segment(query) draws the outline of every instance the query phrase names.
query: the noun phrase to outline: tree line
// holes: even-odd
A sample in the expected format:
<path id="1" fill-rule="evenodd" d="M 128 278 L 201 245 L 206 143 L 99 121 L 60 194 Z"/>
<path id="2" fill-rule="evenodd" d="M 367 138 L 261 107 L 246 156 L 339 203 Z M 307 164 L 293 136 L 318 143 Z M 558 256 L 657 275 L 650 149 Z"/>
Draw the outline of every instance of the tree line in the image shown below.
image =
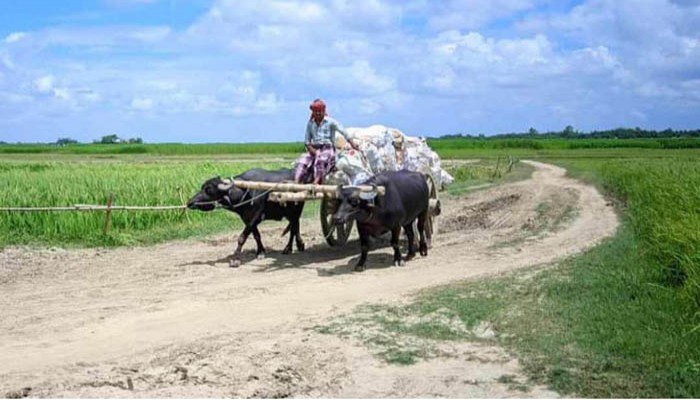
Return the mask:
<path id="1" fill-rule="evenodd" d="M 126 139 L 123 139 L 114 134 L 110 135 L 107 135 L 98 140 L 94 140 L 92 144 L 142 144 L 143 140 L 139 137 Z M 71 138 L 59 138 L 54 144 L 61 146 L 73 144 L 78 144 L 79 142 Z"/>
<path id="2" fill-rule="evenodd" d="M 468 138 L 475 139 L 481 138 L 498 139 L 544 139 L 548 138 L 569 139 L 622 139 L 645 138 L 674 138 L 678 137 L 689 138 L 696 138 L 700 137 L 700 129 L 690 130 L 680 130 L 666 129 L 661 131 L 642 129 L 638 127 L 632 128 L 619 128 L 600 131 L 596 130 L 586 133 L 576 130 L 573 126 L 568 125 L 561 131 L 538 132 L 535 128 L 530 128 L 527 132 L 515 133 L 507 133 L 487 136 L 483 134 L 474 135 L 470 134 L 451 134 L 440 136 L 440 139 Z"/>

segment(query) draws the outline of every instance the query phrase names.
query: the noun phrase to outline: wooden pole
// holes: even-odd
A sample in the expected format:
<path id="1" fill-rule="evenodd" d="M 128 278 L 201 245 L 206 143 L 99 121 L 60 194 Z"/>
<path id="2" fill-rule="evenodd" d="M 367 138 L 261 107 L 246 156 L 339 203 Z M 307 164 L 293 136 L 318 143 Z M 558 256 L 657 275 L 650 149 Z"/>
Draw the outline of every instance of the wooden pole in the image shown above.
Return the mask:
<path id="1" fill-rule="evenodd" d="M 105 213 L 105 219 L 103 227 L 103 235 L 107 235 L 110 226 L 111 218 L 111 208 L 114 196 L 114 194 L 110 193 L 107 203 L 107 207 Z"/>
<path id="2" fill-rule="evenodd" d="M 315 193 L 315 194 L 303 192 L 271 192 L 268 197 L 268 201 L 280 203 L 295 202 L 322 199 L 325 197 L 335 197 L 335 195 L 326 194 L 322 193 Z"/>

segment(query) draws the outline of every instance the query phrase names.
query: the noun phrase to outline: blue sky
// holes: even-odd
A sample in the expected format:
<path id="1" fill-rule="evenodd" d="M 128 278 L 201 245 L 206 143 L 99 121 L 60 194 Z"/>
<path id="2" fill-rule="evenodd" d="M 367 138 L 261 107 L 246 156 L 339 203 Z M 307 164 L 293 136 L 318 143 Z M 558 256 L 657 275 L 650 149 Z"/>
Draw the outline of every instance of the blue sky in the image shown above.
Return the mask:
<path id="1" fill-rule="evenodd" d="M 583 131 L 624 127 L 700 129 L 700 0 L 456 0 L 434 1 L 330 0 L 324 1 L 264 0 L 25 0 L 0 2 L 0 141 L 49 142 L 67 136 L 87 143 L 108 134 L 142 138 L 148 142 L 233 142 L 302 140 L 310 102 L 318 96 L 328 103 L 328 112 L 346 126 L 389 125 L 412 135 L 435 136 L 458 133 L 481 134 L 559 130 L 569 124 Z"/>

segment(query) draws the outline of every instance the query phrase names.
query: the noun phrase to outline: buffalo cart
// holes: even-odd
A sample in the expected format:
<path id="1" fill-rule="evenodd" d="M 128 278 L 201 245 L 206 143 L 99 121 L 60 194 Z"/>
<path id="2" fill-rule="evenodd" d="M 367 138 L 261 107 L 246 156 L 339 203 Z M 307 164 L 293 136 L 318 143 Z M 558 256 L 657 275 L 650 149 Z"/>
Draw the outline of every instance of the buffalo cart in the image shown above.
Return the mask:
<path id="1" fill-rule="evenodd" d="M 239 180 L 230 180 L 232 184 L 243 189 L 269 191 L 268 201 L 275 202 L 282 204 L 312 201 L 321 201 L 320 208 L 320 220 L 323 233 L 327 243 L 331 246 L 343 246 L 347 241 L 352 231 L 355 220 L 351 220 L 344 224 L 336 225 L 331 219 L 339 204 L 339 186 L 348 187 L 347 183 L 317 185 L 313 184 L 279 183 Z M 429 207 L 429 215 L 426 224 L 426 238 L 429 246 L 433 237 L 437 232 L 437 219 L 436 210 L 438 206 L 438 188 L 434 180 L 430 175 L 425 175 L 430 194 Z M 384 195 L 384 186 L 375 187 L 365 185 L 355 186 L 361 192 L 377 191 L 378 196 Z M 328 177 L 327 182 L 334 182 L 333 177 Z"/>

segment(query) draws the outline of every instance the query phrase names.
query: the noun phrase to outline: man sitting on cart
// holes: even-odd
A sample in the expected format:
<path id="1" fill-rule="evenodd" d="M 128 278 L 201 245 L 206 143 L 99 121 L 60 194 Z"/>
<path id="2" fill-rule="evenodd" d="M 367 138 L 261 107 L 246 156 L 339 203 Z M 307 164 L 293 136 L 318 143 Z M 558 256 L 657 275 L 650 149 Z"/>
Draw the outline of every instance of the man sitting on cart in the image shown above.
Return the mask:
<path id="1" fill-rule="evenodd" d="M 313 173 L 313 184 L 321 184 L 324 178 L 334 167 L 336 162 L 335 145 L 335 134 L 339 133 L 345 138 L 352 148 L 359 151 L 359 148 L 349 137 L 340 123 L 326 114 L 326 104 L 320 99 L 315 99 L 310 105 L 311 115 L 306 127 L 305 146 L 307 151 L 298 159 L 296 164 L 294 178 L 297 183 L 307 182 L 307 176 Z"/>

